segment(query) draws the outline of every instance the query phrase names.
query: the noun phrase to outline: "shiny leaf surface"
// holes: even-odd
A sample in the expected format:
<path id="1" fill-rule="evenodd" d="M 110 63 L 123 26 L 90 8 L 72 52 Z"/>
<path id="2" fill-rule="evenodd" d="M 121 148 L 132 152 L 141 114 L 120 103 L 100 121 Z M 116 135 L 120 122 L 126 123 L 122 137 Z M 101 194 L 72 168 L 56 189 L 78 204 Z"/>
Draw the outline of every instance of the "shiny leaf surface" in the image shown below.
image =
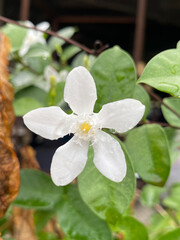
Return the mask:
<path id="1" fill-rule="evenodd" d="M 148 124 L 150 125 L 145 125 L 132 130 L 131 130 L 127 136 L 126 143 L 127 150 L 131 157 L 136 171 L 144 181 L 155 185 L 162 186 L 164 185 L 168 177 L 170 169 L 170 157 L 168 139 L 167 141 L 166 135 L 162 127 L 156 124 Z"/>

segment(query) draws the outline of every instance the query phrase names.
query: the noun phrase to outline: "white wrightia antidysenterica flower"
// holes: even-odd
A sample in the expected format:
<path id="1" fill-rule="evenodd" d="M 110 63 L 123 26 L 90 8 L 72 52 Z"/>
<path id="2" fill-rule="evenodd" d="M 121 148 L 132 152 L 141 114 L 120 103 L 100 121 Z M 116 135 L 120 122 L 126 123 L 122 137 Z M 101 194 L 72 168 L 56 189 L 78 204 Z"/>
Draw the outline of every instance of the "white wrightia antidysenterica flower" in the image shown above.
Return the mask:
<path id="1" fill-rule="evenodd" d="M 43 82 L 43 86 L 44 90 L 48 92 L 50 89 L 50 88 L 52 85 L 53 84 L 57 83 L 61 81 L 59 73 L 51 66 L 49 65 L 47 66 L 46 67 L 44 71 L 44 74 L 45 82 Z"/>
<path id="2" fill-rule="evenodd" d="M 53 83 L 65 82 L 66 78 L 68 74 L 68 71 L 64 69 L 59 72 L 56 71 L 52 66 L 48 65 L 48 67 L 47 65 L 44 71 L 44 74 L 45 82 L 43 82 L 43 89 L 48 92 Z M 41 87 L 41 83 L 42 84 L 41 82 L 39 86 L 39 83 L 37 83 L 37 86 Z"/>
<path id="3" fill-rule="evenodd" d="M 39 43 L 46 44 L 46 42 L 43 36 L 43 34 L 42 32 L 31 29 L 29 29 L 25 37 L 22 45 L 20 49 L 19 54 L 21 57 L 25 55 L 28 51 L 31 45 L 36 44 L 34 43 Z M 42 22 L 35 26 L 39 29 L 44 31 L 48 29 L 50 25 L 48 22 Z M 29 21 L 25 21 L 25 23 L 24 24 L 29 27 L 33 27 L 34 25 L 33 23 Z"/>
<path id="4" fill-rule="evenodd" d="M 43 137 L 51 140 L 60 138 L 72 132 L 74 135 L 67 143 L 57 149 L 53 157 L 51 167 L 51 175 L 52 179 L 56 185 L 65 185 L 69 183 L 81 173 L 86 165 L 89 142 L 93 143 L 94 153 L 94 163 L 97 169 L 105 176 L 113 181 L 118 182 L 122 181 L 126 174 L 126 163 L 124 154 L 118 141 L 116 140 L 108 134 L 101 130 L 103 128 L 108 128 L 113 129 L 119 133 L 123 133 L 134 127 L 141 119 L 144 113 L 145 108 L 139 100 L 131 99 L 126 99 L 106 104 L 102 108 L 99 113 L 93 113 L 93 109 L 97 98 L 96 88 L 95 83 L 91 75 L 85 67 L 76 67 L 68 75 L 66 80 L 64 92 L 64 99 L 72 109 L 73 113 L 69 115 L 64 112 L 60 107 L 55 106 L 36 109 L 28 113 L 24 117 L 24 121 L 26 125 L 30 130 Z"/>
<path id="5" fill-rule="evenodd" d="M 55 82 L 59 82 L 61 81 L 59 73 L 51 66 L 50 65 L 46 66 L 46 67 L 44 71 L 44 77 L 47 83 L 48 82 L 50 85 L 51 79 L 53 79 L 55 80 Z"/>
<path id="6" fill-rule="evenodd" d="M 62 70 L 59 72 L 56 71 L 52 66 L 48 65 L 48 67 L 47 65 L 44 71 L 44 75 L 46 82 L 50 83 L 52 78 L 58 83 L 58 82 L 65 81 L 68 74 L 68 71 L 66 70 Z"/>

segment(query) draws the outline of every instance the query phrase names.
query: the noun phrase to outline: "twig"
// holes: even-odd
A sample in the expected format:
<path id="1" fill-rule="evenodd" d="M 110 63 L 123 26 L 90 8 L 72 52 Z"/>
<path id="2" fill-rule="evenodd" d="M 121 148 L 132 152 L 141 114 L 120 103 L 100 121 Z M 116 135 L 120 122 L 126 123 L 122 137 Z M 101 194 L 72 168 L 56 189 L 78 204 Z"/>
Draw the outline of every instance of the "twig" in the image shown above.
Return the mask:
<path id="1" fill-rule="evenodd" d="M 172 108 L 170 106 L 163 102 L 163 99 L 154 93 L 152 91 L 148 90 L 149 95 L 153 97 L 154 99 L 158 101 L 168 109 L 172 112 L 179 118 L 180 118 L 180 114 L 177 112 Z"/>
<path id="2" fill-rule="evenodd" d="M 169 209 L 167 210 L 166 210 L 169 215 L 173 220 L 177 227 L 180 227 L 180 223 L 179 220 L 176 215 L 174 211 L 175 210 Z"/>
<path id="3" fill-rule="evenodd" d="M 162 122 L 153 121 L 147 120 L 148 121 L 143 121 L 139 122 L 139 125 L 148 124 L 158 124 L 164 127 L 169 127 L 177 129 L 180 129 L 180 127 L 174 126 L 170 124 Z"/>
<path id="4" fill-rule="evenodd" d="M 53 226 L 54 230 L 57 235 L 59 239 L 63 239 L 64 238 L 64 234 L 60 228 L 57 224 L 57 222 L 55 218 L 53 217 L 51 220 L 51 222 Z"/>
<path id="5" fill-rule="evenodd" d="M 36 75 L 40 75 L 40 73 L 39 73 L 33 69 L 29 66 L 24 63 L 19 57 L 12 56 L 12 59 L 17 62 L 21 64 L 24 68 L 28 69 L 28 70 Z"/>
<path id="6" fill-rule="evenodd" d="M 159 213 L 163 218 L 167 217 L 169 215 L 176 225 L 178 227 L 180 227 L 180 223 L 179 220 L 176 215 L 174 211 L 175 210 L 170 209 L 166 209 L 164 206 L 157 203 L 155 205 L 154 203 L 154 207 L 153 205 L 155 211 Z M 138 191 L 139 197 L 141 193 L 141 190 L 137 189 Z"/>
<path id="7" fill-rule="evenodd" d="M 154 207 L 154 208 L 162 217 L 166 217 L 168 214 L 164 208 L 159 204 L 155 204 Z"/>
<path id="8" fill-rule="evenodd" d="M 4 22 L 13 24 L 24 28 L 31 29 L 41 32 L 45 33 L 52 36 L 59 38 L 65 41 L 66 42 L 76 46 L 80 48 L 86 52 L 93 55 L 97 55 L 96 51 L 92 50 L 85 46 L 71 39 L 68 39 L 60 35 L 53 31 L 47 30 L 42 30 L 34 26 L 27 26 L 16 21 L 2 16 L 0 16 L 0 20 Z"/>
<path id="9" fill-rule="evenodd" d="M 104 45 L 103 44 L 100 40 L 96 40 L 94 44 L 94 48 L 96 55 L 98 55 L 106 49 L 110 47 L 109 46 L 108 44 Z"/>

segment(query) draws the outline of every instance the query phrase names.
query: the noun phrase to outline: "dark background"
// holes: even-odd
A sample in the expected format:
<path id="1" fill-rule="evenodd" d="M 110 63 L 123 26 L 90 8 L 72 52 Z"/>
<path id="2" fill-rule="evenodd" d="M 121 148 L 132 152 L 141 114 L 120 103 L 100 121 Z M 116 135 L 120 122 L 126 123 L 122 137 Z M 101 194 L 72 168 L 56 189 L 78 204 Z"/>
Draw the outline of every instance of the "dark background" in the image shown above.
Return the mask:
<path id="1" fill-rule="evenodd" d="M 63 16 L 89 16 L 90 19 L 96 16 L 101 16 L 108 17 L 113 16 L 124 17 L 122 16 L 128 17 L 132 20 L 136 18 L 137 0 L 50 0 L 31 0 L 30 4 L 29 19 L 35 24 L 45 20 L 53 24 L 55 30 L 59 29 L 65 26 L 73 25 L 78 27 L 79 31 L 73 38 L 93 49 L 94 40 L 101 40 L 104 44 L 108 43 L 110 46 L 119 45 L 131 54 L 133 53 L 134 40 L 135 22 L 131 21 L 131 23 L 126 24 L 114 23 L 116 24 L 100 23 L 78 23 L 78 21 L 74 21 L 66 23 L 65 22 L 57 21 L 58 17 Z M 142 60 L 147 61 L 159 52 L 171 48 L 175 48 L 178 40 L 180 40 L 180 0 L 147 0 L 147 7 L 145 37 L 143 56 Z M 20 16 L 20 8 L 22 0 L 0 0 L 1 3 L 0 8 L 1 15 L 12 19 L 19 20 Z"/>

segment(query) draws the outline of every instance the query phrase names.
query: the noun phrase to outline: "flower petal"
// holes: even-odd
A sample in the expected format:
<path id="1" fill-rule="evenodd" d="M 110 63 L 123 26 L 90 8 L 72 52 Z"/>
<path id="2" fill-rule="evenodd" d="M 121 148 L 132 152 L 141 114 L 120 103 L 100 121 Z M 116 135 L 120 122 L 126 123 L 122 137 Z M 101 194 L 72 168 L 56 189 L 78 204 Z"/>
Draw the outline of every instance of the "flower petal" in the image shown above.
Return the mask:
<path id="1" fill-rule="evenodd" d="M 27 20 L 23 22 L 24 25 L 28 27 L 34 27 L 34 25 L 31 21 Z M 29 30 L 28 29 L 28 31 L 29 31 Z"/>
<path id="2" fill-rule="evenodd" d="M 50 26 L 50 24 L 46 21 L 44 21 L 36 25 L 37 28 L 43 31 L 46 31 Z M 43 33 L 42 32 L 42 34 L 43 34 Z"/>
<path id="3" fill-rule="evenodd" d="M 25 43 L 28 41 L 25 40 L 23 45 L 22 46 L 19 51 L 19 55 L 22 57 L 27 53 L 30 46 L 29 43 Z"/>
<path id="4" fill-rule="evenodd" d="M 118 132 L 122 133 L 127 131 L 132 128 L 140 121 L 143 116 L 145 110 L 145 106 L 139 101 L 134 99 L 124 99 L 119 101 L 118 101 L 106 104 L 105 104 L 97 115 L 98 118 L 101 123 L 101 127 L 104 128 L 108 128 L 116 130 Z"/>
<path id="5" fill-rule="evenodd" d="M 53 107 L 48 107 L 40 108 L 33 110 L 29 112 L 23 117 L 25 125 L 32 131 L 37 134 L 45 138 L 52 140 L 57 139 L 66 135 L 69 133 L 70 125 L 71 115 L 67 115 L 60 107 L 52 106 Z"/>
<path id="6" fill-rule="evenodd" d="M 87 69 L 81 66 L 73 69 L 68 75 L 66 81 L 64 93 L 64 99 L 69 105 L 72 110 L 77 114 L 90 113 L 90 115 L 93 111 L 94 105 L 97 98 L 97 95 L 96 88 L 94 80 L 91 75 Z"/>
<path id="7" fill-rule="evenodd" d="M 54 77 L 56 82 L 59 82 L 60 81 L 60 77 L 58 72 L 52 67 L 49 65 L 47 66 L 46 67 L 44 71 L 44 76 L 46 81 L 50 84 L 50 78 L 53 76 Z"/>
<path id="8" fill-rule="evenodd" d="M 68 71 L 66 70 L 62 70 L 59 72 L 59 76 L 60 80 L 58 81 L 64 81 L 64 83 L 67 77 L 68 73 Z"/>
<path id="9" fill-rule="evenodd" d="M 106 177 L 115 182 L 119 182 L 123 180 L 123 179 L 126 175 L 127 168 L 126 165 L 125 157 L 120 145 L 117 140 L 116 140 L 108 134 L 102 131 L 100 131 L 97 135 L 97 141 L 93 144 L 94 150 L 94 163 L 97 169 Z"/>
<path id="10" fill-rule="evenodd" d="M 81 173 L 85 166 L 87 159 L 87 155 L 89 143 L 86 141 L 81 142 L 81 144 L 77 143 L 74 139 L 76 137 L 73 137 L 70 141 L 65 144 L 57 149 L 53 157 L 51 167 L 51 176 L 54 183 L 58 186 L 63 186 L 68 184 L 73 180 Z"/>

